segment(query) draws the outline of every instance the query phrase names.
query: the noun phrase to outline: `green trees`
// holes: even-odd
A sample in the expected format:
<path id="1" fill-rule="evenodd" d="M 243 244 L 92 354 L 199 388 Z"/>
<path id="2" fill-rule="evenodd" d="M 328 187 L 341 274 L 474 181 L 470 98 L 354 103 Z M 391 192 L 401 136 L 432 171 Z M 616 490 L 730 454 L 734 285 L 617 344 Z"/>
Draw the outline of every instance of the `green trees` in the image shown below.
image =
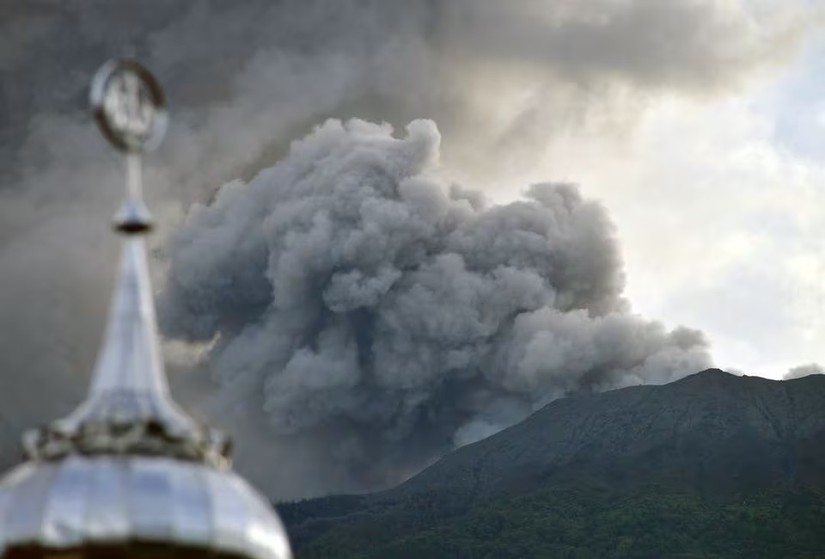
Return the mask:
<path id="1" fill-rule="evenodd" d="M 515 496 L 500 496 L 476 503 L 465 494 L 466 507 L 456 506 L 460 496 L 453 494 L 442 500 L 437 494 L 416 497 L 364 511 L 338 522 L 333 528 L 298 549 L 297 559 L 426 559 L 635 558 L 810 558 L 825 556 L 825 491 L 816 488 L 780 487 L 752 494 L 738 494 L 716 501 L 693 494 L 667 491 L 657 487 L 646 487 L 631 494 L 617 495 L 606 491 L 550 490 Z"/>

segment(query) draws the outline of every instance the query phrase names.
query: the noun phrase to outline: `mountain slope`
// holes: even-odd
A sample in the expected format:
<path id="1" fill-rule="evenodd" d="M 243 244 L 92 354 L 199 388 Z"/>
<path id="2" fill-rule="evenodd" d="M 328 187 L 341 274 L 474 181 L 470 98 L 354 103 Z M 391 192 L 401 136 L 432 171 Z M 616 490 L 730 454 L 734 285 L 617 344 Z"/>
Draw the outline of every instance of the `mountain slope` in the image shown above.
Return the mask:
<path id="1" fill-rule="evenodd" d="M 825 375 L 780 382 L 708 370 L 665 386 L 644 386 L 556 400 L 523 422 L 492 437 L 456 451 L 397 488 L 368 496 L 334 497 L 281 507 L 301 557 L 439 557 L 520 557 L 617 557 L 712 556 L 825 557 Z"/>
<path id="2" fill-rule="evenodd" d="M 642 386 L 555 401 L 523 422 L 498 435 L 455 452 L 404 485 L 404 491 L 418 491 L 461 486 L 480 493 L 562 482 L 568 474 L 577 482 L 585 472 L 612 486 L 654 481 L 691 487 L 704 492 L 747 488 L 749 484 L 783 480 L 823 481 L 825 470 L 821 445 L 813 444 L 825 435 L 825 376 L 813 376 L 793 381 L 778 382 L 756 377 L 737 377 L 718 370 L 705 371 L 666 386 Z"/>

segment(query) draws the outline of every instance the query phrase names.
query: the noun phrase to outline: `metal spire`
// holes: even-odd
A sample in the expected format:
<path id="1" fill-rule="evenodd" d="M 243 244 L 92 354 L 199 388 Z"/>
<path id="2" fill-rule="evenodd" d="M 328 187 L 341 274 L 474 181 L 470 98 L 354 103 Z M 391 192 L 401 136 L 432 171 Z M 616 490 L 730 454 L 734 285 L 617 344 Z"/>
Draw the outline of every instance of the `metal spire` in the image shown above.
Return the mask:
<path id="1" fill-rule="evenodd" d="M 0 559 L 52 559 L 56 557 L 98 558 L 207 557 L 215 559 L 292 559 L 287 535 L 272 506 L 228 467 L 228 439 L 187 416 L 171 399 L 160 355 L 152 294 L 147 267 L 144 237 L 152 228 L 152 218 L 141 196 L 141 153 L 161 141 L 166 120 L 162 90 L 149 72 L 132 60 L 106 63 L 93 79 L 91 98 L 96 120 L 107 139 L 126 156 L 126 197 L 114 221 L 114 229 L 125 237 L 118 281 L 115 289 L 106 332 L 87 399 L 70 416 L 24 436 L 24 449 L 28 460 L 0 479 Z"/>
<path id="2" fill-rule="evenodd" d="M 152 217 L 143 200 L 141 170 L 143 152 L 158 145 L 164 134 L 167 120 L 162 89 L 148 71 L 134 60 L 109 61 L 94 76 L 90 96 L 95 118 L 102 132 L 114 147 L 125 154 L 126 176 L 124 201 L 114 219 L 113 228 L 125 238 L 118 281 L 114 293 L 104 340 L 98 356 L 88 399 L 69 416 L 27 436 L 23 445 L 30 457 L 56 458 L 73 452 L 161 454 L 221 465 L 226 463 L 227 441 L 216 432 L 202 427 L 178 407 L 170 398 L 167 381 L 160 356 L 154 306 L 146 259 L 144 237 L 153 227 Z"/>

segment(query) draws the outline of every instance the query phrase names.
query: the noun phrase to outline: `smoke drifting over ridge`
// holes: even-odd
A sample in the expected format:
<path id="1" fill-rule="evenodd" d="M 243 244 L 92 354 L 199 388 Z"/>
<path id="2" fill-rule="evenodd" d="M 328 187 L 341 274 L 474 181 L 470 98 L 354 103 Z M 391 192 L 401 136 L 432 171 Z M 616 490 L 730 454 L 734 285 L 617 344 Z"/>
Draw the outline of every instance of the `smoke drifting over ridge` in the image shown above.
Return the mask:
<path id="1" fill-rule="evenodd" d="M 487 207 L 479 193 L 444 184 L 437 176 L 440 136 L 432 121 L 414 121 L 403 138 L 392 137 L 390 128 L 356 120 L 343 124 L 332 119 L 292 147 L 287 157 L 246 184 L 230 183 L 222 187 L 212 205 L 196 207 L 171 242 L 168 282 L 160 303 L 162 324 L 169 335 L 193 342 L 215 341 L 207 359 L 225 393 L 221 408 L 238 399 L 246 404 L 257 396 L 273 435 L 319 436 L 334 447 L 326 450 L 369 485 L 415 469 L 453 446 L 477 440 L 517 421 L 550 400 L 580 390 L 600 390 L 641 383 L 662 383 L 708 366 L 707 348 L 700 333 L 681 328 L 669 333 L 659 324 L 631 315 L 621 295 L 623 280 L 620 259 L 612 228 L 601 205 L 582 199 L 575 187 L 563 184 L 532 185 L 523 202 Z"/>
<path id="2" fill-rule="evenodd" d="M 814 374 L 825 374 L 825 369 L 819 363 L 811 363 L 792 368 L 783 375 L 783 380 L 790 380 L 805 377 Z"/>
<path id="3" fill-rule="evenodd" d="M 544 1 L 449 0 L 439 1 L 377 0 L 190 1 L 151 4 L 141 0 L 34 1 L 0 3 L 0 297 L 0 368 L 3 372 L 0 401 L 0 463 L 15 459 L 18 430 L 68 410 L 81 396 L 100 336 L 117 244 L 106 232 L 105 220 L 115 207 L 122 178 L 117 162 L 99 139 L 86 113 L 85 97 L 89 76 L 107 57 L 135 54 L 157 74 L 169 94 L 173 114 L 169 136 L 146 170 L 147 192 L 165 235 L 190 203 L 208 200 L 217 186 L 235 177 L 247 178 L 284 155 L 288 141 L 328 117 L 358 116 L 401 125 L 421 116 L 435 119 L 446 139 L 442 155 L 444 165 L 457 175 L 506 177 L 510 170 L 529 166 L 547 144 L 578 130 L 631 124 L 650 100 L 661 94 L 711 95 L 726 91 L 787 54 L 807 33 L 813 20 L 805 0 L 761 3 L 762 13 L 746 2 L 634 0 Z M 267 304 L 267 294 L 246 295 L 244 302 Z M 226 411 L 216 406 L 210 413 L 221 419 Z M 250 310 L 240 309 L 237 320 L 248 318 Z"/>

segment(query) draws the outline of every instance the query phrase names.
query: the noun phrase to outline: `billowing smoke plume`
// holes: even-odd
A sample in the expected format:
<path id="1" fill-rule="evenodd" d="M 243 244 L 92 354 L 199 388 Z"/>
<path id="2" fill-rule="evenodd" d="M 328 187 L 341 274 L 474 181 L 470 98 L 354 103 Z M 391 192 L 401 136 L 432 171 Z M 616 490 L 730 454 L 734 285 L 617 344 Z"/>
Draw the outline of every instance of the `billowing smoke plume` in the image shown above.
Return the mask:
<path id="1" fill-rule="evenodd" d="M 809 0 L 730 1 L 692 0 L 425 0 L 186 0 L 148 3 L 144 0 L 31 0 L 0 3 L 0 369 L 0 467 L 14 461 L 20 429 L 66 412 L 82 395 L 101 334 L 117 247 L 105 224 L 118 200 L 123 171 L 90 122 L 85 103 L 88 79 L 106 58 L 135 55 L 158 76 L 170 97 L 171 127 L 161 150 L 146 160 L 147 196 L 159 223 L 158 247 L 191 202 L 209 200 L 218 185 L 237 177 L 246 179 L 283 157 L 289 141 L 328 117 L 362 117 L 401 125 L 420 116 L 435 119 L 447 140 L 441 157 L 453 176 L 480 177 L 477 188 L 511 182 L 511 172 L 530 168 L 552 142 L 575 141 L 576 132 L 626 131 L 657 95 L 717 95 L 737 87 L 756 72 L 788 56 L 813 27 Z M 210 365 L 231 357 L 244 337 L 232 334 L 258 309 L 270 308 L 270 281 L 256 269 L 249 269 L 250 290 L 238 298 L 232 320 L 225 310 L 203 324 L 197 337 L 191 322 L 180 319 L 179 332 L 195 338 L 221 331 Z M 525 385 L 511 389 L 517 396 L 494 405 L 474 402 L 464 417 L 452 420 L 462 440 L 530 407 Z M 405 271 L 399 278 L 378 274 L 339 278 L 328 296 L 347 293 L 348 281 L 385 308 L 390 302 L 376 295 L 385 284 L 395 293 L 410 275 L 395 262 L 386 269 Z M 278 476 L 296 495 L 319 479 L 316 491 L 345 484 L 348 473 L 330 482 L 329 472 L 308 472 L 304 460 L 294 460 L 296 477 Z M 239 459 L 239 469 L 260 468 L 262 475 L 302 454 L 293 443 L 290 454 L 264 456 L 272 431 L 264 431 L 252 459 Z M 235 429 L 240 449 L 256 444 L 257 422 Z M 357 310 L 328 312 L 357 321 L 381 314 L 376 307 L 361 306 Z M 175 393 L 193 402 L 209 396 L 210 386 L 188 387 Z M 466 202 L 487 220 L 505 211 Z M 215 404 L 212 417 L 228 422 L 226 409 Z M 264 382 L 252 372 L 249 391 L 262 389 Z M 513 339 L 527 325 L 510 320 Z M 172 375 L 172 383 L 189 382 L 194 375 Z M 236 271 L 233 282 L 247 277 Z"/>
<path id="2" fill-rule="evenodd" d="M 224 391 L 224 407 L 238 397 L 246 404 L 257 394 L 273 435 L 300 434 L 303 438 L 335 433 L 329 452 L 369 484 L 415 468 L 453 446 L 471 442 L 522 419 L 540 405 L 566 394 L 643 383 L 659 383 L 703 369 L 710 361 L 701 334 L 684 329 L 667 332 L 660 324 L 631 315 L 621 295 L 623 281 L 620 258 L 610 222 L 600 204 L 582 199 L 574 185 L 540 184 L 530 187 L 523 202 L 487 207 L 480 194 L 437 179 L 440 136 L 432 121 L 412 121 L 403 139 L 394 138 L 389 126 L 331 120 L 292 147 L 288 157 L 247 184 L 228 183 L 210 205 L 195 207 L 171 244 L 171 266 L 160 309 L 167 334 L 193 342 L 215 341 L 207 359 Z"/>

